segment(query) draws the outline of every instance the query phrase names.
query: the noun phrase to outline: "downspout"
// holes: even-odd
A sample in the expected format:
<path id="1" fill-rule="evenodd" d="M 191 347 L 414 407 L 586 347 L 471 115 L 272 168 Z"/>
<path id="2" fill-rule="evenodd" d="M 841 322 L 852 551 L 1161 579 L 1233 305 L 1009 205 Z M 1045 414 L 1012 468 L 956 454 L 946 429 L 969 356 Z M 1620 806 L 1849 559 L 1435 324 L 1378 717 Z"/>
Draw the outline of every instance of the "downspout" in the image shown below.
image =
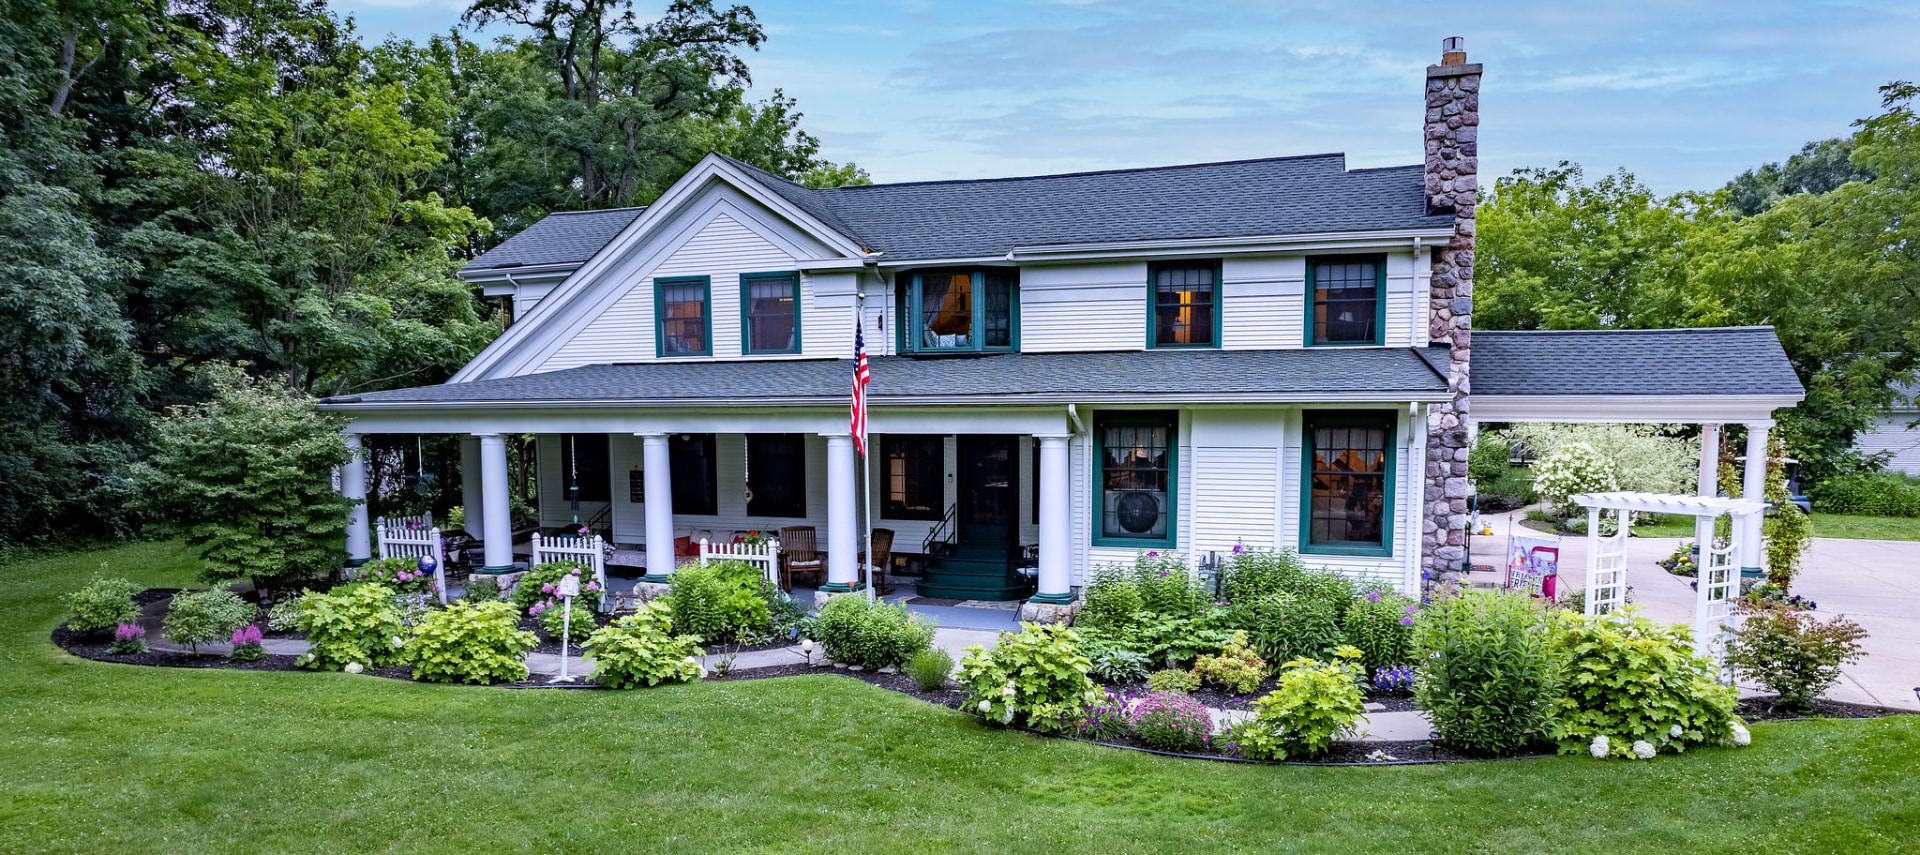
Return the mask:
<path id="1" fill-rule="evenodd" d="M 1073 426 L 1073 433 L 1077 435 L 1085 433 L 1085 427 L 1077 411 L 1077 405 L 1070 403 L 1067 406 L 1067 415 Z"/>
<path id="2" fill-rule="evenodd" d="M 1406 488 L 1411 495 L 1404 512 L 1406 520 L 1402 536 L 1406 551 L 1406 568 L 1403 575 L 1405 593 L 1418 599 L 1423 587 L 1422 522 L 1425 518 L 1425 480 L 1426 462 L 1424 458 L 1427 445 L 1427 424 L 1418 402 L 1409 402 L 1410 431 L 1408 431 L 1407 468 L 1410 475 L 1418 472 L 1418 477 L 1408 477 Z M 1419 467 L 1413 466 L 1415 453 L 1419 455 Z"/>

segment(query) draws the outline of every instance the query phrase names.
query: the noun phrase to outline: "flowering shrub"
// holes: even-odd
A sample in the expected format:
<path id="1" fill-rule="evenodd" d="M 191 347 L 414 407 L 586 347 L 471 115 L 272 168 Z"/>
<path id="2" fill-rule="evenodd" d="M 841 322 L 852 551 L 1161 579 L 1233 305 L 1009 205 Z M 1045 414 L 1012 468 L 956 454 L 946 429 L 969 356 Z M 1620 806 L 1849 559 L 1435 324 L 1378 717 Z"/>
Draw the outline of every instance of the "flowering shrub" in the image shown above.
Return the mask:
<path id="1" fill-rule="evenodd" d="M 139 611 L 133 597 L 142 589 L 127 579 L 95 577 L 84 586 L 66 595 L 65 601 L 70 613 L 66 623 L 70 630 L 80 633 L 100 632 L 138 619 Z"/>
<path id="2" fill-rule="evenodd" d="M 420 571 L 417 558 L 392 557 L 368 561 L 359 568 L 355 578 L 360 581 L 376 583 L 388 587 L 397 595 L 437 594 L 439 589 L 432 573 Z"/>
<path id="3" fill-rule="evenodd" d="M 1101 693 L 1088 676 L 1090 663 L 1080 651 L 1073 631 L 1061 625 L 1028 623 L 1018 632 L 1001 633 L 997 647 L 970 646 L 962 657 L 958 678 L 967 693 L 967 709 L 985 718 L 1009 725 L 1017 720 L 1037 730 L 1063 730 L 1071 724 L 1073 715 L 1100 699 Z"/>
<path id="4" fill-rule="evenodd" d="M 818 635 L 828 657 L 836 661 L 873 669 L 902 666 L 917 653 L 931 646 L 934 626 L 910 614 L 904 606 L 881 603 L 869 604 L 864 596 L 838 596 L 829 601 L 819 614 Z"/>
<path id="5" fill-rule="evenodd" d="M 1127 648 L 1106 648 L 1096 653 L 1090 658 L 1092 675 L 1106 683 L 1134 683 L 1147 678 L 1150 661 L 1146 655 Z"/>
<path id="6" fill-rule="evenodd" d="M 1192 671 L 1177 669 L 1165 669 L 1151 673 L 1148 679 L 1149 688 L 1155 693 L 1190 693 L 1200 688 L 1200 677 Z"/>
<path id="7" fill-rule="evenodd" d="M 1101 698 L 1085 707 L 1072 721 L 1068 731 L 1081 738 L 1111 742 L 1123 739 L 1132 733 L 1131 711 L 1136 698 L 1131 693 L 1106 690 Z"/>
<path id="8" fill-rule="evenodd" d="M 195 592 L 183 592 L 173 597 L 162 628 L 167 637 L 177 642 L 186 644 L 197 652 L 197 644 L 214 642 L 230 636 L 233 631 L 252 621 L 257 614 L 257 609 L 229 590 L 219 588 Z"/>
<path id="9" fill-rule="evenodd" d="M 1698 577 L 1698 567 L 1693 557 L 1694 544 L 1690 542 L 1682 542 L 1668 557 L 1657 562 L 1662 569 L 1673 575 L 1685 577 Z"/>
<path id="10" fill-rule="evenodd" d="M 561 576 L 573 575 L 582 579 L 581 596 L 584 601 L 589 595 L 587 583 L 594 579 L 591 569 L 578 562 L 565 560 L 542 563 L 531 568 L 521 576 L 512 592 L 511 599 L 516 608 L 529 614 L 533 614 L 532 609 L 535 604 L 546 600 L 550 605 L 555 598 Z M 597 595 L 599 591 L 596 583 L 593 593 Z"/>
<path id="11" fill-rule="evenodd" d="M 1274 691 L 1254 702 L 1254 717 L 1232 730 L 1231 739 L 1243 756 L 1252 759 L 1280 759 L 1317 756 L 1326 752 L 1337 738 L 1353 735 L 1364 712 L 1364 697 L 1357 682 L 1359 650 L 1345 646 L 1331 664 L 1303 657 L 1284 664 Z"/>
<path id="12" fill-rule="evenodd" d="M 1370 590 L 1350 606 L 1343 625 L 1345 642 L 1362 651 L 1362 666 L 1369 671 L 1407 663 L 1411 658 L 1414 617 L 1418 611 L 1418 605 L 1411 599 L 1389 592 Z"/>
<path id="13" fill-rule="evenodd" d="M 362 582 L 339 586 L 326 593 L 310 593 L 303 597 L 296 621 L 297 626 L 306 636 L 311 648 L 295 661 L 302 667 L 320 670 L 342 669 L 349 664 L 370 667 L 390 666 L 400 663 L 405 630 L 392 590 L 382 585 Z"/>
<path id="14" fill-rule="evenodd" d="M 1571 442 L 1559 446 L 1541 457 L 1534 466 L 1534 486 L 1541 498 L 1552 506 L 1563 516 L 1571 516 L 1577 509 L 1569 507 L 1569 496 L 1618 489 L 1618 484 L 1613 469 L 1591 446 L 1583 442 Z"/>
<path id="15" fill-rule="evenodd" d="M 250 623 L 233 631 L 230 641 L 232 649 L 228 657 L 234 662 L 253 662 L 264 658 L 266 653 L 262 644 L 262 631 L 258 625 Z"/>
<path id="16" fill-rule="evenodd" d="M 1726 662 L 1738 674 L 1780 695 L 1777 704 L 1788 709 L 1806 709 L 1839 679 L 1841 666 L 1864 655 L 1860 640 L 1868 635 L 1862 627 L 1842 615 L 1823 622 L 1804 612 L 1785 605 L 1742 603 L 1735 608 L 1745 617 L 1728 642 Z"/>
<path id="17" fill-rule="evenodd" d="M 1583 446 L 1602 462 L 1612 486 L 1603 488 L 1659 493 L 1692 493 L 1695 486 L 1696 466 L 1699 456 L 1697 439 L 1671 436 L 1658 426 L 1635 425 L 1525 423 L 1515 426 L 1507 432 L 1510 439 L 1518 440 L 1538 453 L 1537 474 L 1540 464 L 1572 445 Z"/>
<path id="18" fill-rule="evenodd" d="M 1409 665 L 1375 668 L 1371 683 L 1377 691 L 1388 694 L 1403 695 L 1412 692 L 1417 676 L 1417 669 Z"/>
<path id="19" fill-rule="evenodd" d="M 1245 632 L 1235 632 L 1218 654 L 1198 656 L 1192 671 L 1202 683 L 1214 685 L 1236 694 L 1247 694 L 1257 689 L 1266 676 L 1267 664 L 1248 644 Z"/>
<path id="20" fill-rule="evenodd" d="M 665 602 L 654 601 L 594 632 L 583 648 L 594 668 L 592 677 L 603 686 L 619 689 L 653 686 L 668 682 L 685 682 L 699 679 L 703 673 L 699 657 L 704 653 L 691 636 L 674 636 L 670 608 Z"/>
<path id="21" fill-rule="evenodd" d="M 1596 737 L 1606 737 L 1613 756 L 1648 758 L 1663 748 L 1681 752 L 1690 745 L 1730 742 L 1736 692 L 1715 680 L 1715 664 L 1694 654 L 1688 628 L 1658 624 L 1629 610 L 1591 618 L 1564 612 L 1556 614 L 1550 637 L 1566 668 L 1562 696 L 1557 700 L 1550 734 L 1562 753 L 1592 752 Z"/>
<path id="22" fill-rule="evenodd" d="M 1212 716 L 1204 705 L 1185 693 L 1168 693 L 1154 692 L 1133 702 L 1129 718 L 1130 726 L 1136 739 L 1149 748 L 1166 751 L 1190 752 L 1204 749 L 1211 742 Z"/>
<path id="23" fill-rule="evenodd" d="M 115 628 L 112 641 L 107 652 L 118 655 L 135 655 L 147 652 L 148 646 L 145 640 L 146 631 L 143 626 L 133 623 L 120 623 Z"/>
<path id="24" fill-rule="evenodd" d="M 484 684 L 524 680 L 529 672 L 522 657 L 538 643 L 533 633 L 518 629 L 518 614 L 511 605 L 500 601 L 480 604 L 458 603 L 432 613 L 413 629 L 406 653 L 416 679 L 433 682 Z"/>
<path id="25" fill-rule="evenodd" d="M 1434 599 L 1415 621 L 1413 645 L 1419 672 L 1415 687 L 1415 702 L 1426 711 L 1442 741 L 1469 751 L 1499 754 L 1518 750 L 1546 736 L 1558 690 L 1559 664 L 1546 632 L 1546 612 L 1523 593 L 1469 590 Z"/>

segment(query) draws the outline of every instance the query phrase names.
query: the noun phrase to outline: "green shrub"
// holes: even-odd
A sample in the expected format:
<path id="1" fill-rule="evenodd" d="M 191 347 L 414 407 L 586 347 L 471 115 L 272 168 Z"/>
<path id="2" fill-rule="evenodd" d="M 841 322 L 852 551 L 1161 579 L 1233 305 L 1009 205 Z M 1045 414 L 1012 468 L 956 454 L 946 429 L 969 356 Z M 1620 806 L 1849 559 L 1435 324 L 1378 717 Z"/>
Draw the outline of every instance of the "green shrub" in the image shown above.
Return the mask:
<path id="1" fill-rule="evenodd" d="M 694 566 L 678 567 L 670 577 L 668 594 L 665 599 L 671 610 L 673 624 L 681 634 L 691 636 L 706 642 L 721 641 L 727 627 L 724 603 L 725 594 L 718 576 L 712 566 Z"/>
<path id="2" fill-rule="evenodd" d="M 1162 553 L 1150 551 L 1137 557 L 1132 573 L 1135 587 L 1139 594 L 1143 610 L 1149 614 L 1173 618 L 1190 618 L 1203 614 L 1213 607 L 1212 599 L 1198 580 L 1190 571 L 1183 557 L 1174 553 Z"/>
<path id="3" fill-rule="evenodd" d="M 66 623 L 71 631 L 83 633 L 95 633 L 110 630 L 122 623 L 131 623 L 138 619 L 140 611 L 133 598 L 143 589 L 125 578 L 95 577 L 84 586 L 66 595 L 65 602 L 70 613 Z"/>
<path id="4" fill-rule="evenodd" d="M 1083 605 L 1074 617 L 1074 627 L 1123 632 L 1135 625 L 1145 613 L 1144 604 L 1130 574 L 1117 565 L 1104 565 L 1094 570 L 1091 581 L 1083 593 Z"/>
<path id="5" fill-rule="evenodd" d="M 908 662 L 904 670 L 915 682 L 922 691 L 930 692 L 943 688 L 953 671 L 954 663 L 950 654 L 943 650 L 930 647 L 915 654 Z"/>
<path id="6" fill-rule="evenodd" d="M 1331 597 L 1297 593 L 1281 592 L 1232 605 L 1229 621 L 1232 626 L 1248 633 L 1254 648 L 1270 662 L 1281 662 L 1300 657 L 1323 658 L 1345 640 L 1340 624 L 1340 609 Z"/>
<path id="7" fill-rule="evenodd" d="M 670 605 L 660 601 L 654 601 L 594 632 L 584 646 L 586 657 L 593 666 L 593 678 L 603 686 L 619 689 L 654 686 L 667 682 L 685 682 L 699 679 L 703 673 L 699 658 L 704 653 L 691 636 L 674 636 Z"/>
<path id="8" fill-rule="evenodd" d="M 1131 728 L 1135 737 L 1147 747 L 1163 751 L 1192 752 L 1206 747 L 1212 735 L 1212 717 L 1206 707 L 1185 693 L 1173 692 L 1154 692 L 1135 702 L 1129 716 Z"/>
<path id="9" fill-rule="evenodd" d="M 1364 673 L 1371 673 L 1376 669 L 1411 663 L 1413 627 L 1417 606 L 1411 599 L 1395 594 L 1374 590 L 1356 600 L 1348 612 L 1343 625 L 1345 642 L 1361 650 Z"/>
<path id="10" fill-rule="evenodd" d="M 1541 499 L 1547 502 L 1562 516 L 1571 516 L 1579 511 L 1569 503 L 1569 496 L 1617 489 L 1616 474 L 1608 461 L 1586 443 L 1577 441 L 1564 444 L 1543 455 L 1534 466 L 1534 487 Z"/>
<path id="11" fill-rule="evenodd" d="M 583 603 L 576 601 L 570 618 L 564 605 L 551 606 L 541 610 L 537 619 L 549 637 L 559 641 L 564 631 L 568 634 L 566 640 L 571 645 L 577 646 L 585 641 L 598 627 L 594 611 Z"/>
<path id="12" fill-rule="evenodd" d="M 236 629 L 250 623 L 259 611 L 229 590 L 217 588 L 203 591 L 177 593 L 171 601 L 168 613 L 163 622 L 163 631 L 167 637 L 178 643 L 186 644 L 197 652 L 198 644 L 227 640 Z"/>
<path id="13" fill-rule="evenodd" d="M 533 633 L 518 629 L 518 612 L 507 602 L 490 602 L 480 604 L 456 603 L 430 614 L 412 630 L 411 638 L 405 649 L 415 679 L 432 682 L 484 684 L 524 680 L 529 672 L 522 657 L 538 643 Z"/>
<path id="14" fill-rule="evenodd" d="M 1101 650 L 1090 656 L 1091 674 L 1105 683 L 1124 684 L 1137 682 L 1147 677 L 1151 661 L 1145 654 L 1122 647 L 1114 647 Z"/>
<path id="15" fill-rule="evenodd" d="M 726 638 L 743 642 L 750 642 L 770 637 L 771 631 L 773 593 L 778 589 L 767 582 L 761 570 L 755 565 L 742 561 L 722 561 L 712 565 L 720 583 L 723 594 L 721 603 L 725 627 L 723 631 Z"/>
<path id="16" fill-rule="evenodd" d="M 1791 710 L 1809 710 L 1817 698 L 1839 680 L 1842 665 L 1857 660 L 1864 654 L 1860 641 L 1868 635 L 1861 626 L 1842 615 L 1823 622 L 1809 613 L 1780 604 L 1757 605 L 1745 602 L 1737 607 L 1744 618 L 1728 643 L 1726 662 L 1737 674 L 1778 694 L 1778 706 Z"/>
<path id="17" fill-rule="evenodd" d="M 1485 484 L 1477 487 L 1478 506 L 1482 512 L 1502 512 L 1524 507 L 1538 501 L 1532 471 L 1524 467 L 1508 467 L 1497 477 Z"/>
<path id="18" fill-rule="evenodd" d="M 1250 551 L 1244 549 L 1233 554 L 1223 569 L 1223 593 L 1228 602 L 1250 602 L 1272 594 L 1298 590 L 1300 578 L 1305 572 L 1296 554 L 1290 551 Z"/>
<path id="19" fill-rule="evenodd" d="M 469 576 L 463 590 L 462 599 L 468 602 L 480 603 L 499 600 L 501 593 L 498 579 L 492 575 L 474 574 Z"/>
<path id="20" fill-rule="evenodd" d="M 1524 594 L 1487 591 L 1466 591 L 1432 601 L 1416 620 L 1413 644 L 1419 672 L 1415 688 L 1415 702 L 1425 710 L 1442 740 L 1464 750 L 1487 753 L 1507 753 L 1524 748 L 1547 735 L 1559 680 L 1558 664 L 1546 627 L 1546 613 Z"/>
<path id="21" fill-rule="evenodd" d="M 311 591 L 304 591 L 286 595 L 275 602 L 268 612 L 266 623 L 269 630 L 276 632 L 290 632 L 298 629 L 298 615 L 305 596 Z"/>
<path id="22" fill-rule="evenodd" d="M 930 647 L 934 628 L 911 615 L 904 606 L 881 603 L 869 604 L 863 596 L 848 595 L 834 598 L 820 610 L 818 632 L 827 656 L 835 661 L 874 669 L 904 665 L 915 653 Z"/>
<path id="23" fill-rule="evenodd" d="M 1809 491 L 1816 508 L 1825 513 L 1904 517 L 1920 517 L 1920 477 L 1889 471 L 1859 472 L 1825 478 Z"/>
<path id="24" fill-rule="evenodd" d="M 1267 663 L 1248 644 L 1246 632 L 1235 632 L 1218 654 L 1197 656 L 1192 672 L 1205 684 L 1214 685 L 1234 694 L 1247 694 L 1253 692 L 1266 677 Z"/>
<path id="25" fill-rule="evenodd" d="M 1469 451 L 1468 475 L 1479 491 L 1483 493 L 1488 486 L 1506 474 L 1510 464 L 1511 447 L 1504 437 L 1492 433 L 1482 433 Z"/>
<path id="26" fill-rule="evenodd" d="M 337 587 L 326 593 L 310 593 L 303 597 L 296 621 L 311 647 L 295 661 L 302 667 L 319 670 L 339 670 L 351 662 L 366 667 L 382 667 L 400 664 L 405 630 L 392 590 L 374 583 L 354 583 Z"/>
<path id="27" fill-rule="evenodd" d="M 356 580 L 381 584 L 391 589 L 398 595 L 407 595 L 437 593 L 437 585 L 434 574 L 419 571 L 419 558 L 390 557 L 370 560 L 355 570 L 354 576 Z"/>
<path id="28" fill-rule="evenodd" d="M 1153 672 L 1148 678 L 1149 688 L 1154 692 L 1173 692 L 1190 693 L 1198 689 L 1202 683 L 1200 677 L 1192 671 L 1171 668 Z"/>
<path id="29" fill-rule="evenodd" d="M 592 569 L 578 562 L 565 560 L 542 563 L 531 568 L 521 576 L 512 593 L 512 602 L 519 611 L 527 612 L 537 603 L 555 598 L 548 585 L 557 586 L 563 576 L 573 574 L 582 577 L 582 603 L 588 599 L 586 582 L 593 580 Z"/>
<path id="30" fill-rule="evenodd" d="M 1161 663 L 1168 667 L 1192 662 L 1199 655 L 1218 651 L 1231 637 L 1226 611 L 1216 609 L 1200 616 L 1189 618 L 1174 618 L 1156 617 L 1138 625 L 1125 637 L 1121 646 L 1143 653 L 1151 662 Z"/>
<path id="31" fill-rule="evenodd" d="M 1590 753 L 1633 758 L 1635 743 L 1643 742 L 1658 750 L 1684 751 L 1688 745 L 1725 743 L 1731 739 L 1736 691 L 1717 682 L 1714 663 L 1694 654 L 1688 629 L 1657 624 L 1629 610 L 1594 618 L 1563 612 L 1555 614 L 1550 637 L 1563 666 L 1562 696 L 1556 701 L 1551 734 L 1563 754 Z"/>
<path id="32" fill-rule="evenodd" d="M 1025 624 L 1020 631 L 1002 633 L 995 649 L 976 645 L 967 648 L 957 678 L 967 693 L 967 710 L 988 719 L 1009 725 L 1017 720 L 1036 730 L 1062 731 L 1077 722 L 1083 711 L 1104 696 L 1088 676 L 1091 665 L 1079 649 L 1073 630 L 1056 624 Z"/>
<path id="33" fill-rule="evenodd" d="M 1358 649 L 1345 647 L 1332 663 L 1302 658 L 1287 662 L 1282 669 L 1273 691 L 1254 702 L 1254 717 L 1233 728 L 1228 738 L 1245 758 L 1282 760 L 1299 757 L 1314 757 L 1324 754 L 1337 739 L 1353 735 L 1364 712 L 1364 695 L 1358 683 Z"/>

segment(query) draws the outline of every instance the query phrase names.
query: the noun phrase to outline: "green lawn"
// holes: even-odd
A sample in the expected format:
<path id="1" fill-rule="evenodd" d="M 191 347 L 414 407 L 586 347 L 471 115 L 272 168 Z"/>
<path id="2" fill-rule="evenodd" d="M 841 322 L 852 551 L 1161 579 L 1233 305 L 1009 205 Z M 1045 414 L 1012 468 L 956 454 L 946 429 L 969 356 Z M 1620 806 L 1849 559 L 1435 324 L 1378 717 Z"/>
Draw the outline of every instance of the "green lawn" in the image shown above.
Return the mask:
<path id="1" fill-rule="evenodd" d="M 1824 513 L 1816 511 L 1812 516 L 1813 532 L 1816 537 L 1883 540 L 1920 541 L 1920 518 L 1867 516 Z"/>
<path id="2" fill-rule="evenodd" d="M 1570 758 L 1399 768 L 1256 767 L 1173 760 L 988 729 L 962 715 L 834 676 L 612 692 L 549 692 L 431 686 L 344 675 L 150 669 L 77 660 L 49 645 L 46 634 L 61 616 L 56 597 L 102 565 L 151 585 L 188 582 L 190 558 L 177 546 L 147 545 L 18 562 L 0 569 L 0 852 L 510 851 L 1146 851 L 1201 850 L 1600 852 L 1894 852 L 1911 846 L 1920 823 L 1920 794 L 1910 775 L 1920 760 L 1920 718 L 1757 725 L 1752 749 L 1706 751 L 1639 764 Z"/>

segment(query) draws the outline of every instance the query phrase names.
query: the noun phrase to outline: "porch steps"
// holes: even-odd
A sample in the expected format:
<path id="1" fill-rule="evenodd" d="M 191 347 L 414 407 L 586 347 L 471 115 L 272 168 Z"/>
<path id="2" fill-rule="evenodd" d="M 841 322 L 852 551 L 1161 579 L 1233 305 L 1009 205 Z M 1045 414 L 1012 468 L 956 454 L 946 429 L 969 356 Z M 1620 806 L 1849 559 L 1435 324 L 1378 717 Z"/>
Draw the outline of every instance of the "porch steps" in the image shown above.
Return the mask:
<path id="1" fill-rule="evenodd" d="M 1025 577 L 1011 572 L 1008 550 L 1004 547 L 967 544 L 958 544 L 945 553 L 930 560 L 917 587 L 920 596 L 950 599 L 1000 601 L 1025 598 L 1031 591 L 1031 582 Z"/>

